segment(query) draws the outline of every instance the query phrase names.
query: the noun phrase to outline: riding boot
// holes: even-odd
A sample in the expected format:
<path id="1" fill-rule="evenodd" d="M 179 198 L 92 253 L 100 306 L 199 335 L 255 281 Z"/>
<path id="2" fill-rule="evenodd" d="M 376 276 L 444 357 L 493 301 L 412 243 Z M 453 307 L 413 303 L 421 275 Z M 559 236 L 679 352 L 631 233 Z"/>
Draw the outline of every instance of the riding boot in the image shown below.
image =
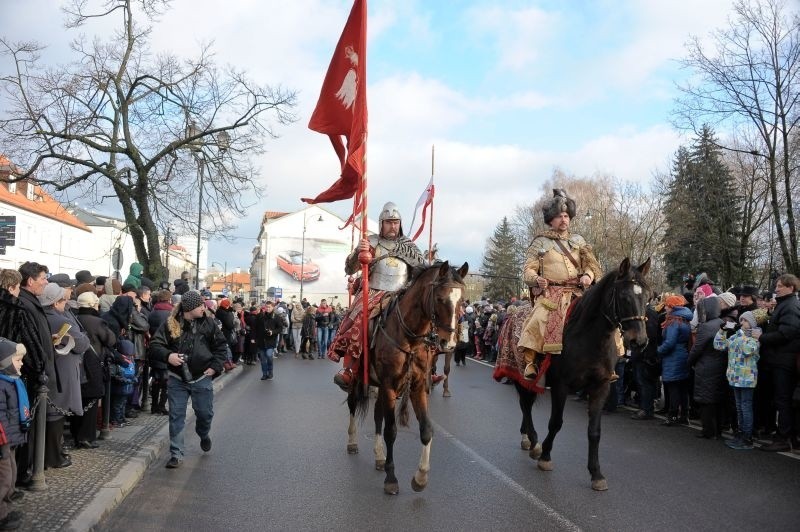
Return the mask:
<path id="1" fill-rule="evenodd" d="M 338 372 L 334 377 L 334 383 L 338 385 L 342 390 L 349 393 L 355 381 L 355 375 L 357 374 L 360 367 L 359 360 L 346 353 L 343 359 L 343 369 Z"/>
<path id="2" fill-rule="evenodd" d="M 536 380 L 539 371 L 539 367 L 536 361 L 537 353 L 531 349 L 527 348 L 522 348 L 526 364 L 524 371 L 523 376 L 526 380 Z"/>

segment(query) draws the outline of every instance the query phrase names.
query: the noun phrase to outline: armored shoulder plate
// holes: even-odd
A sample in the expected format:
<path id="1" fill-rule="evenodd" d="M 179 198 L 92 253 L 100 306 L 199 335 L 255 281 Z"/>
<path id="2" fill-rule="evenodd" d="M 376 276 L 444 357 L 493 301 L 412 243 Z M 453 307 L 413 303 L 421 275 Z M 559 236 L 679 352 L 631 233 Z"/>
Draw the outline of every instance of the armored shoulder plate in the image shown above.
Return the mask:
<path id="1" fill-rule="evenodd" d="M 553 240 L 544 236 L 539 236 L 533 240 L 529 249 L 528 253 L 538 254 L 542 249 L 545 253 L 553 248 L 555 244 Z"/>
<path id="2" fill-rule="evenodd" d="M 569 241 L 570 247 L 573 249 L 579 249 L 587 244 L 584 238 L 580 235 L 576 234 L 571 234 Z"/>

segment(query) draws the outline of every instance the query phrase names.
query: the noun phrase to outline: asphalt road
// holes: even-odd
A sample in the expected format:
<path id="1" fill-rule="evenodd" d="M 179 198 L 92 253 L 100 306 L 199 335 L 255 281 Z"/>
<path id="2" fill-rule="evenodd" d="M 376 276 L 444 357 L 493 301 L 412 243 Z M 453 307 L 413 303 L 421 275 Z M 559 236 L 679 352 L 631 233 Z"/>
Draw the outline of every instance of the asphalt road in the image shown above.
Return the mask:
<path id="1" fill-rule="evenodd" d="M 421 453 L 416 422 L 399 430 L 395 458 L 401 494 L 392 497 L 382 492 L 384 474 L 374 469 L 371 415 L 359 428 L 359 455 L 346 455 L 347 411 L 343 394 L 331 381 L 336 366 L 325 360 L 304 361 L 284 356 L 276 361 L 274 381 L 261 381 L 258 366 L 250 366 L 216 398 L 212 452 L 203 455 L 191 424 L 187 432 L 187 456 L 180 470 L 164 470 L 165 456 L 150 469 L 142 482 L 98 529 L 107 531 L 218 530 L 534 530 L 795 530 L 800 529 L 800 460 L 793 456 L 727 449 L 722 442 L 696 439 L 696 429 L 633 421 L 624 413 L 604 415 L 600 459 L 610 489 L 606 492 L 592 492 L 588 475 L 585 403 L 568 400 L 564 425 L 553 452 L 554 472 L 541 472 L 519 445 L 520 414 L 514 387 L 493 382 L 490 367 L 469 360 L 468 367 L 453 368 L 450 383 L 452 398 L 442 398 L 440 385 L 432 392 L 431 409 L 435 425 L 429 487 L 418 494 L 409 485 Z M 535 407 L 534 418 L 541 440 L 545 437 L 550 398 L 545 395 Z"/>

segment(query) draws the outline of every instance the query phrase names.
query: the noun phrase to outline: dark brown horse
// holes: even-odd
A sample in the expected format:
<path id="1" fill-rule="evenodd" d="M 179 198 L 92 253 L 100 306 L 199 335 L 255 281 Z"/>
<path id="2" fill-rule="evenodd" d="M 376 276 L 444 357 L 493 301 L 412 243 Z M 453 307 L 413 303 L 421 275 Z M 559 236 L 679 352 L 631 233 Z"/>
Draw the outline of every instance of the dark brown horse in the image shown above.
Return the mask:
<path id="1" fill-rule="evenodd" d="M 594 490 L 602 491 L 609 488 L 600 468 L 598 452 L 601 432 L 601 410 L 610 391 L 609 376 L 617 359 L 616 332 L 621 331 L 625 345 L 641 348 L 647 344 L 645 313 L 649 291 L 644 277 L 650 269 L 650 259 L 635 269 L 626 257 L 617 269 L 607 274 L 575 302 L 564 328 L 562 353 L 552 356 L 546 375 L 547 383 L 551 390 L 551 412 L 546 439 L 540 445 L 533 423 L 531 410 L 537 396 L 531 383 L 522 378 L 524 359 L 517 347 L 521 324 L 530 314 L 530 307 L 525 307 L 505 322 L 500 336 L 504 343 L 494 371 L 496 381 L 506 376 L 513 380 L 518 392 L 523 417 L 521 429 L 523 449 L 530 449 L 530 457 L 538 460 L 538 468 L 546 472 L 553 469 L 551 456 L 554 440 L 563 423 L 563 412 L 568 393 L 580 390 L 588 395 L 589 402 L 588 411 L 589 417 L 588 432 L 589 448 L 588 465 Z"/>
<path id="2" fill-rule="evenodd" d="M 463 278 L 468 272 L 468 264 L 464 263 L 458 271 L 447 262 L 438 262 L 430 266 L 422 266 L 415 269 L 407 286 L 397 293 L 384 312 L 373 321 L 370 328 L 370 383 L 379 389 L 374 409 L 375 433 L 374 449 L 376 469 L 385 470 L 384 493 L 397 495 L 399 488 L 394 472 L 393 446 L 397 435 L 396 402 L 401 398 L 397 413 L 401 425 L 408 426 L 408 401 L 410 400 L 419 424 L 420 438 L 423 447 L 418 467 L 411 481 L 413 491 L 421 491 L 427 486 L 430 467 L 430 448 L 433 430 L 428 414 L 428 396 L 431 385 L 431 370 L 432 358 L 437 351 L 452 350 L 456 342 L 455 334 L 458 309 L 465 289 Z M 369 397 L 363 393 L 363 386 L 357 385 L 347 398 L 350 415 L 347 450 L 351 455 L 358 452 L 355 417 L 365 417 Z M 386 454 L 380 439 L 382 433 L 386 448 Z"/>

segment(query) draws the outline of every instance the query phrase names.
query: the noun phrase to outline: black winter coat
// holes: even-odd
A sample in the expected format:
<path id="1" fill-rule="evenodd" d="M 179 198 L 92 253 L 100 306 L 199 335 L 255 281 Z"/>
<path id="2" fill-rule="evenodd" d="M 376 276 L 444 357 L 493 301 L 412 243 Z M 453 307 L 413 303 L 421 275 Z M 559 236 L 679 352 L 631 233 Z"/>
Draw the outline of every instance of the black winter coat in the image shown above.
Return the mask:
<path id="1" fill-rule="evenodd" d="M 30 397 L 35 396 L 35 389 L 39 384 L 39 375 L 44 374 L 48 376 L 51 387 L 55 388 L 55 379 L 54 355 L 49 329 L 44 312 L 39 304 L 43 324 L 39 324 L 32 313 L 28 311 L 19 299 L 11 294 L 7 290 L 0 288 L 0 336 L 25 345 L 27 353 L 25 357 L 22 372 L 27 385 Z M 32 296 L 31 305 L 38 304 L 38 300 Z M 42 332 L 37 329 L 43 326 Z"/>
<path id="2" fill-rule="evenodd" d="M 759 340 L 761 348 L 761 360 L 768 365 L 790 369 L 795 369 L 795 358 L 800 352 L 800 302 L 796 293 L 792 293 L 777 299 L 777 304 Z"/>
<path id="3" fill-rule="evenodd" d="M 225 309 L 220 307 L 216 311 L 215 316 L 220 322 L 223 334 L 230 345 L 232 345 L 236 342 L 235 325 L 237 318 L 232 308 Z"/>
<path id="4" fill-rule="evenodd" d="M 256 317 L 255 325 L 253 331 L 253 338 L 254 338 L 257 349 L 274 348 L 277 346 L 280 335 L 285 323 L 283 319 L 274 312 L 268 313 L 262 311 Z"/>
<path id="5" fill-rule="evenodd" d="M 713 348 L 713 339 L 724 322 L 720 315 L 719 299 L 715 297 L 703 298 L 706 320 L 698 326 L 695 342 L 689 354 L 688 365 L 694 368 L 695 374 L 693 396 L 698 403 L 707 404 L 722 403 L 727 399 L 729 387 L 726 376 L 728 357 L 727 351 L 718 351 Z"/>
<path id="6" fill-rule="evenodd" d="M 646 331 L 648 339 L 648 344 L 643 350 L 636 348 L 631 348 L 631 363 L 644 363 L 653 368 L 658 373 L 659 364 L 657 351 L 658 347 L 661 342 L 661 324 L 659 315 L 650 305 L 646 309 Z"/>
<path id="7" fill-rule="evenodd" d="M 84 328 L 86 333 L 89 338 L 92 349 L 85 351 L 83 361 L 85 374 L 88 382 L 81 385 L 82 398 L 87 399 L 93 399 L 103 397 L 105 393 L 105 388 L 104 384 L 108 377 L 107 373 L 103 369 L 103 364 L 109 364 L 110 354 L 117 342 L 117 337 L 105 321 L 99 316 L 99 312 L 92 308 L 79 308 L 77 312 L 77 318 Z"/>
<path id="8" fill-rule="evenodd" d="M 18 299 L 20 304 L 32 318 L 32 323 L 42 349 L 39 353 L 29 351 L 24 358 L 22 372 L 28 386 L 29 396 L 34 395 L 32 388 L 32 383 L 36 383 L 36 376 L 30 374 L 26 367 L 30 361 L 37 364 L 31 360 L 43 361 L 49 391 L 48 396 L 51 400 L 55 397 L 55 391 L 62 392 L 61 384 L 55 364 L 55 354 L 49 324 L 44 310 L 37 297 L 23 288 Z M 34 346 L 34 350 L 39 349 L 38 345 Z M 29 345 L 25 344 L 27 349 Z M 6 338 L 15 339 L 10 337 Z"/>
<path id="9" fill-rule="evenodd" d="M 224 370 L 223 364 L 227 353 L 227 343 L 214 319 L 208 315 L 192 320 L 185 320 L 179 305 L 173 311 L 168 319 L 157 331 L 150 344 L 150 358 L 167 364 L 169 370 L 180 378 L 181 374 L 180 367 L 168 364 L 169 355 L 173 352 L 187 354 L 189 359 L 187 364 L 194 380 L 200 378 L 206 369 L 210 368 L 215 370 L 214 378 L 220 376 Z"/>

